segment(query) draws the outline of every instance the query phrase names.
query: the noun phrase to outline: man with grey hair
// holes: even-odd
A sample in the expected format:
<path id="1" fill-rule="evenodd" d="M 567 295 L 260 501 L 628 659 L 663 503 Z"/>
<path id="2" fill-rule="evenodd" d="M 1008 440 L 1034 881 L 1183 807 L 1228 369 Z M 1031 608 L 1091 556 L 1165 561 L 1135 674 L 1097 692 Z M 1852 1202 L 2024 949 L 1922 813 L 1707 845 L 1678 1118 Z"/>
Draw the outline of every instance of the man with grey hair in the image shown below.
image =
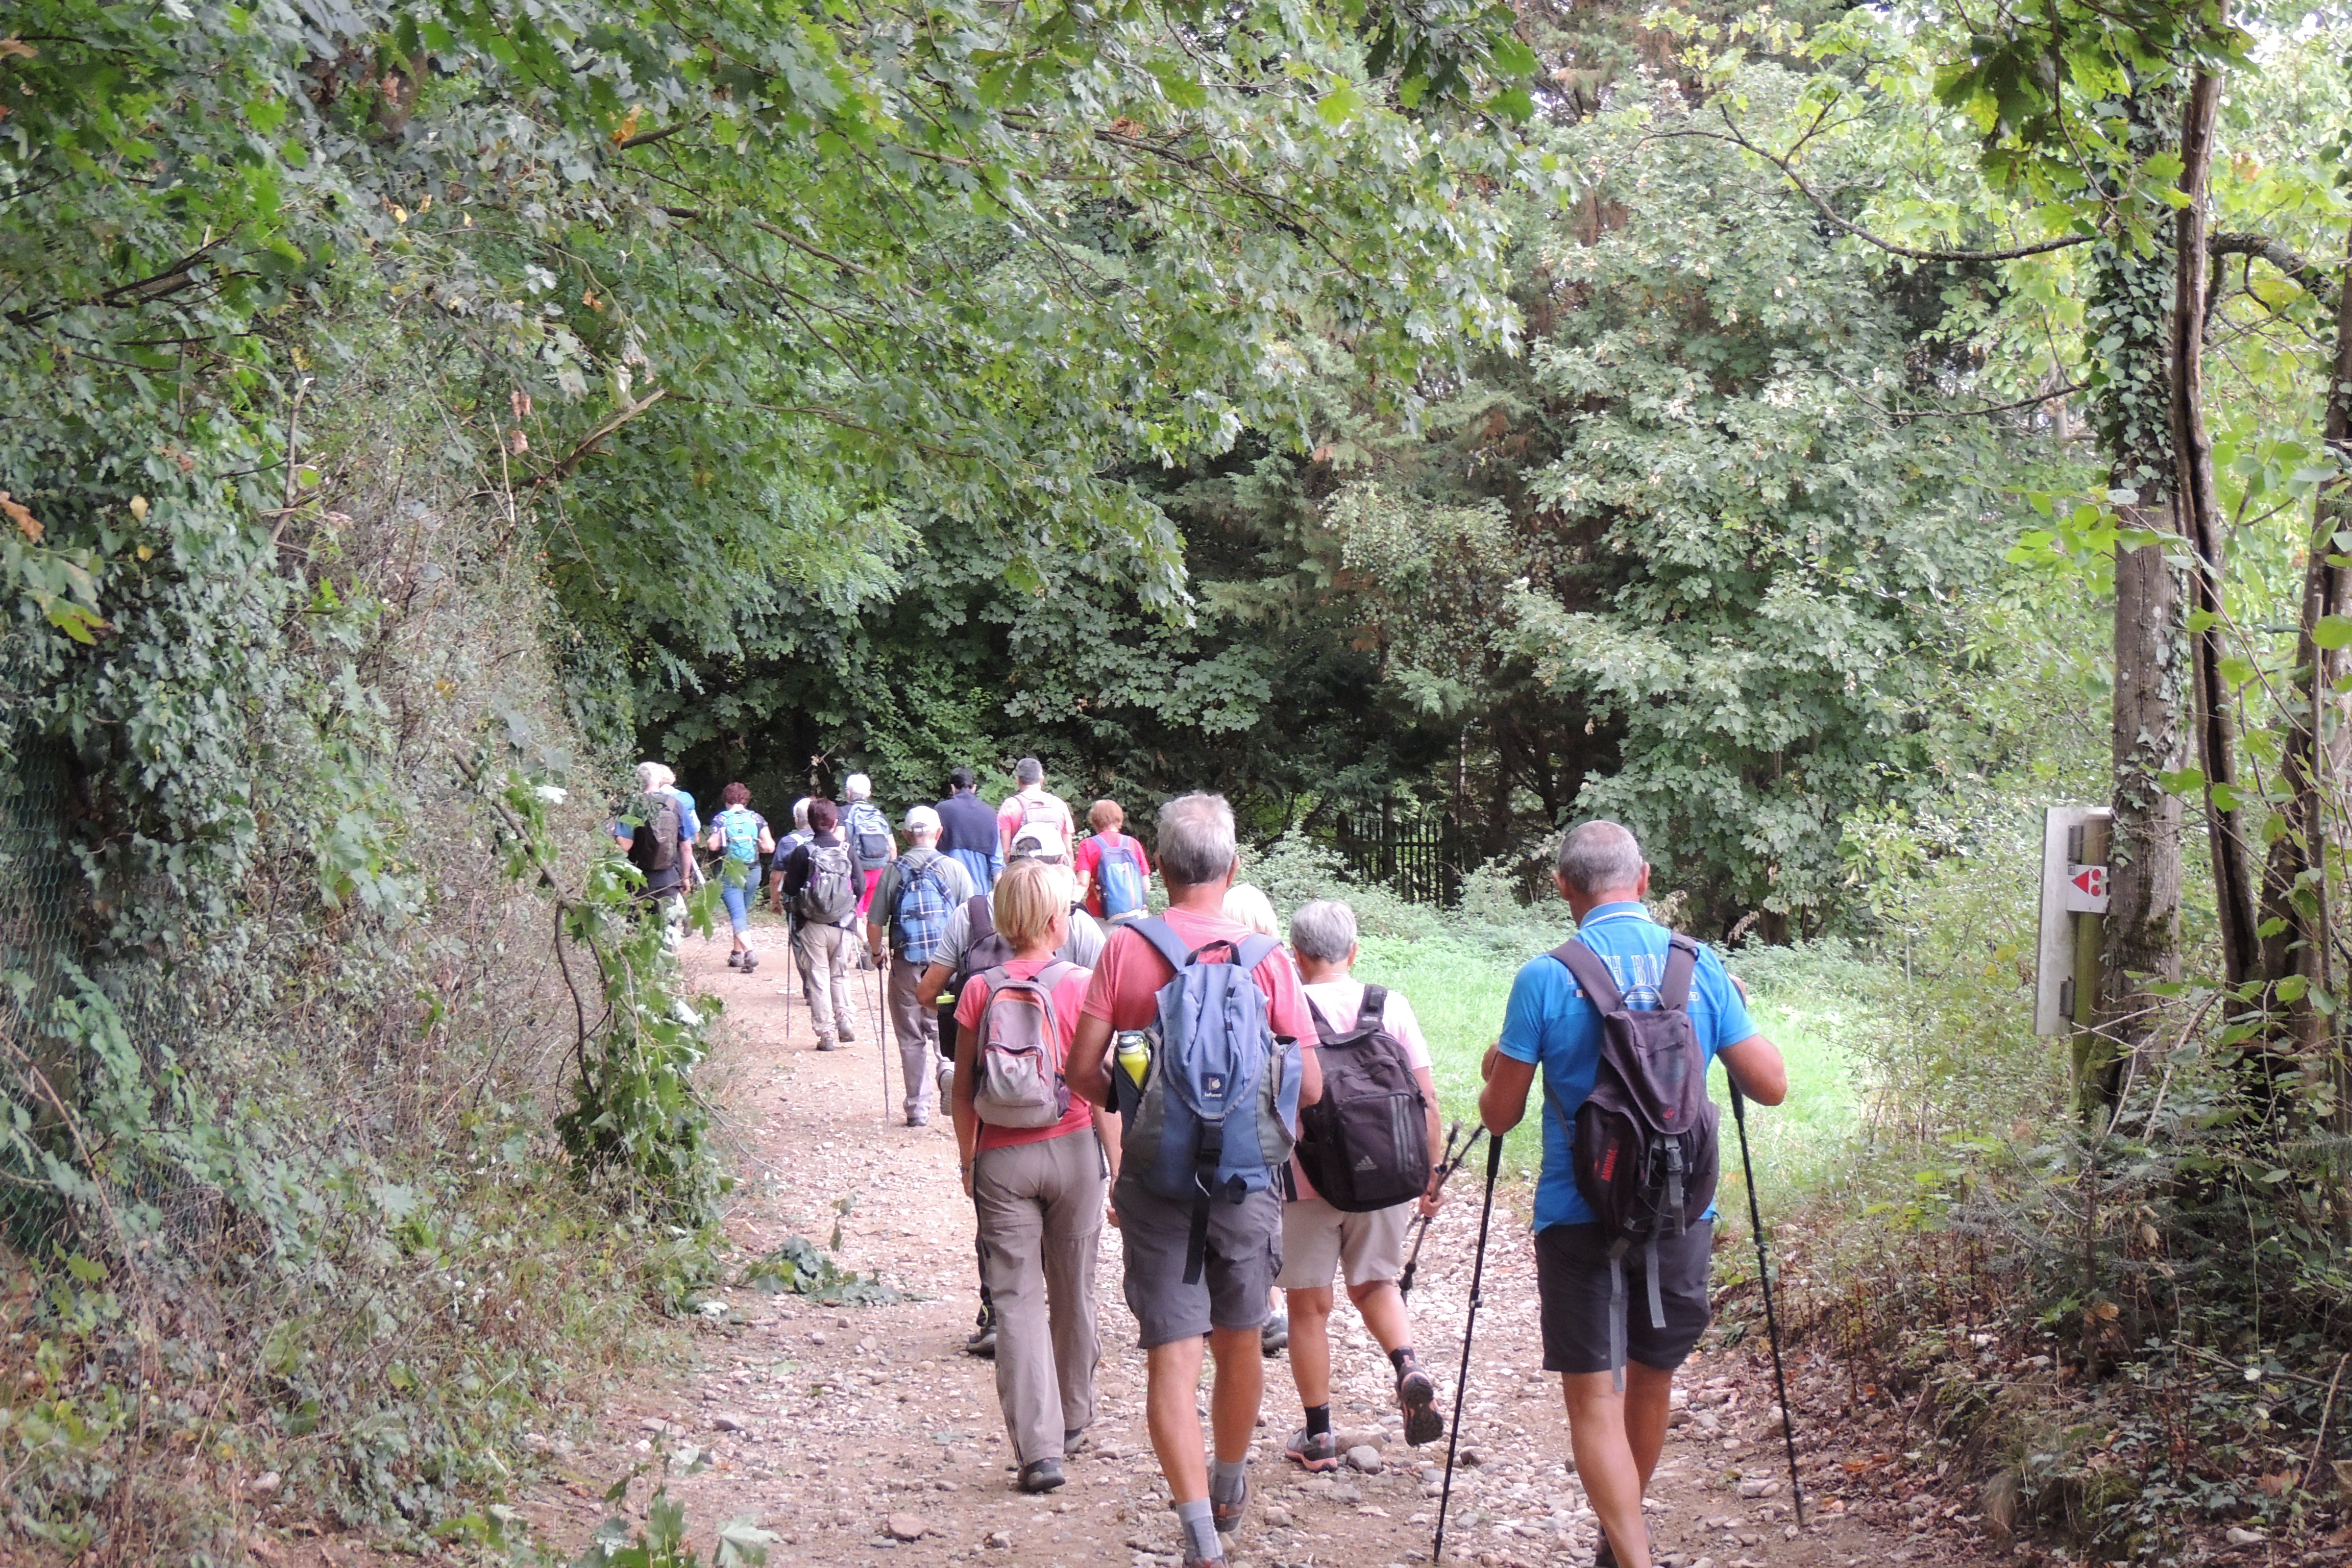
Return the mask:
<path id="1" fill-rule="evenodd" d="M 921 981 L 940 944 L 950 914 L 973 895 L 970 875 L 960 862 L 938 850 L 941 822 L 932 806 L 919 805 L 908 809 L 903 823 L 910 847 L 882 868 L 866 918 L 868 954 L 878 966 L 887 952 L 887 1009 L 901 1058 L 905 1121 L 911 1129 L 927 1126 L 933 1105 L 933 1058 L 939 1037 L 937 1016 L 919 995 Z"/>
<path id="2" fill-rule="evenodd" d="M 1335 1273 L 1344 1274 L 1349 1300 L 1391 1361 L 1407 1444 L 1423 1445 L 1444 1435 L 1434 1381 L 1414 1357 L 1411 1322 L 1401 1289 L 1405 1238 L 1413 1209 L 1433 1218 L 1441 1204 L 1440 1173 L 1433 1169 L 1421 1197 L 1368 1212 L 1343 1212 L 1318 1194 L 1300 1161 L 1290 1166 L 1291 1195 L 1283 1207 L 1283 1265 L 1276 1283 L 1285 1290 L 1293 1373 L 1305 1414 L 1305 1427 L 1289 1437 L 1285 1454 L 1310 1472 L 1335 1469 L 1341 1456 L 1331 1426 L 1331 1355 L 1328 1333 Z M 1442 1124 L 1429 1048 L 1410 1003 L 1401 994 L 1350 978 L 1360 950 L 1355 912 L 1341 900 L 1322 900 L 1305 904 L 1291 917 L 1290 942 L 1320 1037 L 1327 1045 L 1345 1041 L 1337 1060 L 1357 1053 L 1382 1052 L 1406 1068 L 1421 1094 L 1428 1150 L 1443 1146 Z"/>
<path id="3" fill-rule="evenodd" d="M 1009 860 L 1016 836 L 1025 827 L 1050 828 L 1066 847 L 1076 837 L 1076 821 L 1066 802 L 1045 789 L 1045 772 L 1037 758 L 1032 756 L 1021 758 L 1014 767 L 1017 792 L 1004 800 L 998 808 L 998 828 L 1003 848 Z"/>
<path id="4" fill-rule="evenodd" d="M 1281 1255 L 1281 1203 L 1276 1188 L 1201 1206 L 1152 1194 L 1132 1171 L 1122 1178 L 1119 1151 L 1113 1150 L 1113 1205 L 1121 1229 L 1126 1295 L 1147 1353 L 1148 1425 L 1182 1532 L 1185 1568 L 1224 1563 L 1220 1534 L 1238 1528 L 1248 1504 L 1246 1463 L 1263 1395 L 1265 1358 L 1260 1340 Z M 1160 920 L 1197 962 L 1232 962 L 1245 942 L 1263 941 L 1223 914 L 1223 900 L 1239 866 L 1232 808 L 1219 795 L 1193 794 L 1169 802 L 1159 812 L 1157 838 L 1169 906 Z M 1112 1104 L 1109 1048 L 1115 1033 L 1145 1031 L 1158 1021 L 1158 994 L 1177 972 L 1139 921 L 1114 928 L 1093 976 L 1064 1074 L 1073 1092 L 1106 1108 Z M 1266 1022 L 1278 1050 L 1300 1047 L 1300 1105 L 1314 1105 L 1322 1095 L 1312 1021 L 1295 966 L 1278 947 L 1249 973 L 1265 1000 Z M 1205 1352 L 1216 1363 L 1210 1401 L 1213 1454 L 1203 1454 L 1194 1405 Z M 1204 1227 L 1203 1245 L 1194 1246 L 1195 1223 Z"/>
<path id="5" fill-rule="evenodd" d="M 1622 1254 L 1623 1271 L 1653 1277 L 1620 1290 L 1612 1280 L 1612 1246 L 1576 1184 L 1572 1163 L 1575 1117 L 1599 1078 L 1602 1047 L 1601 1008 L 1556 952 L 1528 963 L 1513 983 L 1500 1040 L 1486 1056 L 1480 1111 L 1486 1129 L 1498 1137 L 1521 1121 L 1538 1071 L 1544 1079 L 1543 1157 L 1533 1215 L 1545 1370 L 1560 1373 L 1577 1470 L 1605 1534 L 1597 1561 L 1603 1568 L 1651 1568 L 1642 1500 L 1658 1460 L 1667 1423 L 1673 1375 L 1708 1324 L 1712 1210 L 1683 1233 Z M 1635 837 L 1620 824 L 1597 820 L 1580 824 L 1561 842 L 1554 880 L 1578 922 L 1575 940 L 1596 956 L 1629 1010 L 1662 1008 L 1674 934 L 1646 915 L 1650 872 Z M 1788 1090 L 1781 1053 L 1751 1024 L 1744 994 L 1711 950 L 1701 947 L 1690 963 L 1685 1009 L 1704 1065 L 1719 1055 L 1739 1090 L 1759 1105 L 1779 1105 Z"/>
<path id="6" fill-rule="evenodd" d="M 636 817 L 621 819 L 612 827 L 616 842 L 646 879 L 638 896 L 665 921 L 665 936 L 674 946 L 684 914 L 683 894 L 688 890 L 693 865 L 693 837 L 690 812 L 677 798 L 673 771 L 656 761 L 644 761 L 634 768 L 640 795 Z"/>

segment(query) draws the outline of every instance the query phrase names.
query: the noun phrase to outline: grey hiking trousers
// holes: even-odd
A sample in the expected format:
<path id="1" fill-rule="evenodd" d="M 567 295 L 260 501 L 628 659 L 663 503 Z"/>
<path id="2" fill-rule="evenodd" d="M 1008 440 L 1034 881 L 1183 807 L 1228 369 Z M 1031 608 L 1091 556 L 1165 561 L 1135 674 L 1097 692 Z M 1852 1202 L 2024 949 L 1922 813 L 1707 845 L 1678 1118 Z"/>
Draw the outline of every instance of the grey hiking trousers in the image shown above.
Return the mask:
<path id="1" fill-rule="evenodd" d="M 974 1161 L 974 1190 L 987 1282 L 996 1310 L 995 1380 L 1007 1432 L 1020 1465 L 1064 1457 L 1065 1433 L 1087 1427 L 1094 1416 L 1096 1368 L 1100 1357 L 1095 1285 L 1097 1247 L 1105 1214 L 1106 1181 L 1101 1146 L 1090 1130 L 1024 1144 L 982 1151 Z"/>
<path id="2" fill-rule="evenodd" d="M 853 944 L 859 939 L 850 929 L 839 926 L 803 923 L 795 929 L 793 947 L 819 1046 L 829 1047 L 836 1042 L 845 1027 L 855 1037 L 856 1016 L 845 975 Z"/>

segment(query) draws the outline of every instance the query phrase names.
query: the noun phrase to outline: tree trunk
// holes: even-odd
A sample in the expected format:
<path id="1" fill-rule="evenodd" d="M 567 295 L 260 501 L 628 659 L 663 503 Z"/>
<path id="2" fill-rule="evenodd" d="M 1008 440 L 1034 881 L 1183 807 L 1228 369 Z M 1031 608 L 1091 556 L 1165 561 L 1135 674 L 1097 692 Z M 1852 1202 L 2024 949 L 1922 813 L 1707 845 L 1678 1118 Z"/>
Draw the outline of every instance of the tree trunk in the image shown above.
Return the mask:
<path id="1" fill-rule="evenodd" d="M 2169 422 L 2180 532 L 2190 547 L 2189 632 L 2199 760 L 2205 778 L 2205 804 L 2224 973 L 2231 986 L 2241 985 L 2258 972 L 2260 948 L 2255 933 L 2254 894 L 2250 855 L 2237 804 L 2231 691 L 2218 668 L 2223 656 L 2222 527 L 2202 398 L 2203 331 L 2208 299 L 2208 184 L 2219 89 L 2219 77 L 2202 70 L 2194 77 L 2182 109 L 2180 188 L 2188 199 L 2174 218 L 2174 296 L 2169 326 Z"/>
<path id="2" fill-rule="evenodd" d="M 2112 726 L 2114 789 L 2104 988 L 2094 1019 L 2105 1058 L 2086 1064 L 2086 1077 L 2111 1095 L 2123 1064 L 2147 1037 L 2160 1003 L 2145 986 L 2179 980 L 2182 810 L 2180 799 L 2162 789 L 2158 775 L 2179 768 L 2183 745 L 2179 719 L 2184 668 L 2180 586 L 2159 545 L 2117 552 L 2114 628 L 2116 668 Z M 2125 525 L 2170 534 L 2173 509 L 2168 498 L 2121 509 Z"/>

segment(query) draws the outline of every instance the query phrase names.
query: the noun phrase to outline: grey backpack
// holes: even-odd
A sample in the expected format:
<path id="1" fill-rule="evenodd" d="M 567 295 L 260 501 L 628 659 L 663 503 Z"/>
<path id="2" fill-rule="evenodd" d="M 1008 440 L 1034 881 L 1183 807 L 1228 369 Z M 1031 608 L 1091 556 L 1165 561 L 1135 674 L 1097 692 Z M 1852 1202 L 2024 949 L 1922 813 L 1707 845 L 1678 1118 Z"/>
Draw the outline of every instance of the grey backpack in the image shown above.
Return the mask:
<path id="1" fill-rule="evenodd" d="M 812 843 L 806 847 L 810 858 L 810 873 L 795 898 L 795 910 L 803 922 L 819 925 L 840 924 L 856 908 L 859 893 L 858 880 L 854 875 L 850 848 L 842 843 L 829 846 Z"/>
<path id="2" fill-rule="evenodd" d="M 1028 1130 L 1053 1126 L 1067 1113 L 1072 1094 L 1063 1075 L 1066 1056 L 1052 1002 L 1053 990 L 1076 966 L 1057 960 L 1032 978 L 1015 978 L 1002 965 L 984 972 L 989 996 L 980 1020 L 976 1053 L 975 1112 L 983 1122 L 998 1127 Z"/>

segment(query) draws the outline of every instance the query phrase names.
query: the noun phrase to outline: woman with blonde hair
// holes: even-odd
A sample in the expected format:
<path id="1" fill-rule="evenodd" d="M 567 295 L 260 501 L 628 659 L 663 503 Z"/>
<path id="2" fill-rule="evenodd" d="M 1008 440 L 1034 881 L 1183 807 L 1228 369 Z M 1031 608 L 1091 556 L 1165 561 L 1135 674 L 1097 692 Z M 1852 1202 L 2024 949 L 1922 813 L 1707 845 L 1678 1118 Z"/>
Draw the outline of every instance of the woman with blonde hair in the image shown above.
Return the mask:
<path id="1" fill-rule="evenodd" d="M 996 1310 L 995 1373 L 1000 1405 L 1018 1465 L 1017 1486 L 1024 1493 L 1048 1492 L 1065 1483 L 1061 1463 L 1094 1416 L 1094 1373 L 1100 1355 L 1095 1305 L 1095 1260 L 1119 1135 L 1117 1117 L 1070 1093 L 1062 1075 L 1093 972 L 1053 956 L 1067 938 L 1075 887 L 1066 868 L 1033 858 L 1011 863 L 992 891 L 994 928 L 1013 946 L 1013 958 L 969 979 L 959 998 L 951 1106 L 966 1193 L 976 1201 L 987 1288 Z"/>
<path id="2" fill-rule="evenodd" d="M 1274 909 L 1266 894 L 1254 884 L 1235 883 L 1228 889 L 1223 901 L 1223 913 L 1225 919 L 1244 926 L 1255 933 L 1281 939 L 1282 932 Z"/>

